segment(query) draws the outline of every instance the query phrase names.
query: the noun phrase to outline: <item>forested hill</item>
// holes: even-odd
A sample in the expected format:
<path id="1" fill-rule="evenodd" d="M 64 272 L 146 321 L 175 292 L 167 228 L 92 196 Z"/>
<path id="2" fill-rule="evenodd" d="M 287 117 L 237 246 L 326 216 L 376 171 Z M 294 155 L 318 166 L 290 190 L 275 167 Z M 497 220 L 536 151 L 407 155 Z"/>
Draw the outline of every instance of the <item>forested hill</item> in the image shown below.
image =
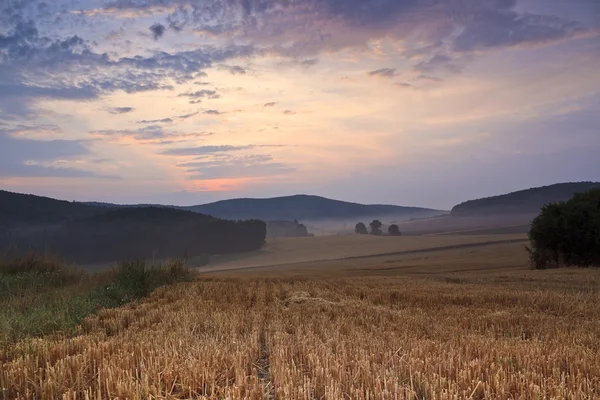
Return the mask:
<path id="1" fill-rule="evenodd" d="M 75 219 L 89 217 L 107 211 L 103 209 L 82 203 L 72 202 L 33 195 L 16 193 L 0 190 L 0 226 L 11 226 L 17 224 L 53 224 Z"/>
<path id="2" fill-rule="evenodd" d="M 43 197 L 6 192 L 0 192 L 0 252 L 8 250 L 22 252 L 33 250 L 53 253 L 76 263 L 95 263 L 117 261 L 126 257 L 153 258 L 162 258 L 243 252 L 256 250 L 264 244 L 266 236 L 266 223 L 258 220 L 230 221 L 188 211 L 164 207 L 129 207 L 95 206 Z"/>
<path id="3" fill-rule="evenodd" d="M 451 216 L 470 216 L 487 215 L 510 214 L 537 214 L 545 204 L 569 200 L 576 193 L 584 192 L 592 188 L 600 187 L 600 182 L 575 182 L 573 183 L 563 183 L 513 192 L 508 194 L 468 201 L 460 204 L 454 207 L 451 212 Z"/>
<path id="4" fill-rule="evenodd" d="M 239 219 L 254 218 L 264 220 L 296 220 L 348 219 L 375 216 L 406 216 L 410 218 L 414 216 L 426 216 L 440 213 L 440 211 L 424 208 L 389 205 L 367 205 L 329 199 L 317 196 L 305 195 L 295 195 L 283 197 L 259 199 L 245 198 L 226 200 L 208 204 L 188 207 L 185 209 L 222 218 L 233 219 Z"/>
<path id="5" fill-rule="evenodd" d="M 134 208 L 121 208 L 87 218 L 68 222 L 59 230 L 51 234 L 43 236 L 43 244 L 60 254 L 67 255 L 71 260 L 82 263 L 105 262 L 122 259 L 126 257 L 155 258 L 194 256 L 209 254 L 223 254 L 258 250 L 265 242 L 267 230 L 266 223 L 258 220 L 238 221 L 223 220 L 192 212 L 161 207 L 136 207 Z M 37 239 L 36 245 L 42 243 Z"/>

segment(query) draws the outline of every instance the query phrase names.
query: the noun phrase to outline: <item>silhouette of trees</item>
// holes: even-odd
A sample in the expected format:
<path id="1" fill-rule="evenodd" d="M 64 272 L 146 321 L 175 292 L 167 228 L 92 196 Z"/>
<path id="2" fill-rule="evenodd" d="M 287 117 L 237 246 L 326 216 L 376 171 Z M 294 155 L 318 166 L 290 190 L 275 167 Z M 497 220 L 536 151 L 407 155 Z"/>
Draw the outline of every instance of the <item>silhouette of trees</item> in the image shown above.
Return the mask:
<path id="1" fill-rule="evenodd" d="M 297 223 L 296 228 L 296 235 L 299 237 L 304 237 L 309 236 L 309 233 L 307 227 L 303 224 L 301 224 Z"/>
<path id="2" fill-rule="evenodd" d="M 13 243 L 19 248 L 41 251 L 45 250 L 77 263 L 109 262 L 129 257 L 141 259 L 179 257 L 185 254 L 191 257 L 209 254 L 225 254 L 258 250 L 265 242 L 267 227 L 264 221 L 257 220 L 237 221 L 223 220 L 192 212 L 160 207 L 132 207 L 134 208 L 103 209 L 104 213 L 88 218 L 82 218 L 68 222 L 50 231 L 40 231 L 11 237 L 11 243 L 0 239 L 0 252 Z"/>
<path id="3" fill-rule="evenodd" d="M 382 235 L 382 229 L 381 229 L 383 224 L 378 220 L 373 220 L 370 224 L 370 230 L 372 235 L 376 235 L 377 236 Z"/>
<path id="4" fill-rule="evenodd" d="M 530 254 L 530 261 L 533 268 L 544 269 L 550 266 L 600 266 L 600 189 L 591 189 L 586 192 L 575 194 L 569 201 L 549 204 L 543 207 L 540 214 L 532 221 L 531 227 L 528 235 L 532 245 L 526 248 Z"/>
<path id="5" fill-rule="evenodd" d="M 368 234 L 368 232 L 367 228 L 365 224 L 361 222 L 360 222 L 356 224 L 355 229 L 355 233 L 360 234 Z"/>
<path id="6" fill-rule="evenodd" d="M 395 224 L 393 224 L 388 227 L 388 234 L 391 236 L 401 236 L 401 233 L 399 229 L 399 226 Z"/>

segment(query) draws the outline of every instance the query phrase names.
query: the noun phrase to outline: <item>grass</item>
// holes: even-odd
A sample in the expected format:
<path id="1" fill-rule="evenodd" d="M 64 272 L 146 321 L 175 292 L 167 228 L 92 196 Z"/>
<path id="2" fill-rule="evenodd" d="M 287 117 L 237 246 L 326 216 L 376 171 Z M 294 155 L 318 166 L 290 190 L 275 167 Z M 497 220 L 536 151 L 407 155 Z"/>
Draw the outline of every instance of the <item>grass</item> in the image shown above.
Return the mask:
<path id="1" fill-rule="evenodd" d="M 189 274 L 182 261 L 173 261 L 160 265 L 148 267 L 144 261 L 128 260 L 109 270 L 99 273 L 87 273 L 53 257 L 32 253 L 23 257 L 12 257 L 0 262 L 0 344 L 7 345 L 29 337 L 38 337 L 53 333 L 72 333 L 85 317 L 102 308 L 117 307 L 148 295 L 154 288 L 187 278 Z"/>
<path id="2" fill-rule="evenodd" d="M 400 259 L 386 257 L 354 261 L 345 268 L 342 261 L 323 266 L 317 277 L 312 268 L 289 270 L 283 276 L 273 268 L 249 275 L 212 275 L 190 282 L 159 288 L 140 300 L 118 308 L 104 309 L 83 318 L 74 337 L 49 336 L 23 339 L 8 346 L 0 356 L 0 387 L 6 388 L 6 398 L 83 398 L 228 399 L 528 399 L 556 398 L 585 399 L 600 398 L 600 287 L 600 273 L 595 269 L 532 271 L 522 267 L 515 269 L 513 263 L 527 258 L 521 244 L 503 244 L 486 248 L 434 251 L 430 254 L 416 254 Z M 128 282 L 138 281 L 139 266 L 121 270 Z"/>

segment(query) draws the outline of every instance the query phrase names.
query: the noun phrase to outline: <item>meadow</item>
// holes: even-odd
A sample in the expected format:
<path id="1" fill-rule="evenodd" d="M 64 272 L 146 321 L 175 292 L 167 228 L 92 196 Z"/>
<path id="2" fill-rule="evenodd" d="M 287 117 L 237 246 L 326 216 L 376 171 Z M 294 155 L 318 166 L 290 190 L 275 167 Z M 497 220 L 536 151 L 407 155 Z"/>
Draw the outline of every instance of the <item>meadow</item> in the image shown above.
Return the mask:
<path id="1" fill-rule="evenodd" d="M 529 270 L 523 242 L 508 234 L 491 240 L 463 235 L 459 238 L 427 239 L 397 238 L 397 245 L 378 243 L 369 249 L 355 250 L 351 259 L 334 258 L 344 243 L 354 250 L 358 239 L 331 238 L 324 248 L 339 247 L 324 259 L 322 249 L 285 265 L 274 265 L 283 255 L 311 251 L 307 241 L 281 241 L 266 247 L 262 252 L 200 268 L 195 280 L 160 287 L 144 298 L 117 308 L 102 309 L 84 318 L 74 331 L 57 332 L 40 337 L 27 337 L 4 345 L 0 354 L 0 383 L 5 399 L 395 399 L 591 399 L 600 397 L 600 276 L 597 269 L 563 269 L 539 271 Z M 369 247 L 373 238 L 365 238 L 364 247 Z"/>

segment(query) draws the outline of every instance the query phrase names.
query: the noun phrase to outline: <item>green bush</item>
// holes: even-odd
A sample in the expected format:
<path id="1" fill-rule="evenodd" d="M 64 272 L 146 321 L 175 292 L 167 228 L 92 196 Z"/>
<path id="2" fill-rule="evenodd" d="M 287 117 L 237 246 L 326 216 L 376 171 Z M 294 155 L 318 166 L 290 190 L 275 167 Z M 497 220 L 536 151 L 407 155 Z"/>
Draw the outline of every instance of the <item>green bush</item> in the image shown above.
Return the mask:
<path id="1" fill-rule="evenodd" d="M 567 202 L 549 204 L 543 207 L 540 215 L 533 220 L 529 234 L 531 246 L 527 248 L 530 254 L 530 260 L 533 267 L 537 269 L 543 269 L 553 266 L 600 266 L 600 189 L 592 189 L 586 192 L 577 194 Z"/>

